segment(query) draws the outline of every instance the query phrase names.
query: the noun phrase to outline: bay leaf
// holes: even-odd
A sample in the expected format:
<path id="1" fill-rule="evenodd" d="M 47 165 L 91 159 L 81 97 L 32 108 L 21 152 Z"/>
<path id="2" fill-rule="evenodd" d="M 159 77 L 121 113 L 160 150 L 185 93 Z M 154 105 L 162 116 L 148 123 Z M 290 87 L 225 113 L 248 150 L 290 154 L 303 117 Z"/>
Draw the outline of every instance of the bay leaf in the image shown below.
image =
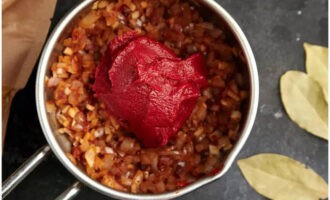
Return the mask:
<path id="1" fill-rule="evenodd" d="M 325 100 L 328 102 L 328 48 L 316 45 L 313 45 L 308 43 L 304 43 L 304 47 L 306 54 L 306 71 L 313 79 L 319 83 L 322 88 Z"/>
<path id="2" fill-rule="evenodd" d="M 274 200 L 313 200 L 324 199 L 328 197 L 328 185 L 320 176 L 311 169 L 305 167 L 302 163 L 285 156 L 277 154 L 260 154 L 244 159 L 237 161 L 238 165 L 243 175 L 252 188 L 262 195 Z"/>
<path id="3" fill-rule="evenodd" d="M 300 126 L 300 127 L 317 136 L 327 140 L 328 138 L 328 106 L 323 97 L 322 90 L 318 83 L 313 80 L 310 76 L 305 73 L 297 71 L 288 71 L 281 77 L 280 84 L 280 89 L 282 101 L 284 105 L 286 111 L 291 119 Z"/>

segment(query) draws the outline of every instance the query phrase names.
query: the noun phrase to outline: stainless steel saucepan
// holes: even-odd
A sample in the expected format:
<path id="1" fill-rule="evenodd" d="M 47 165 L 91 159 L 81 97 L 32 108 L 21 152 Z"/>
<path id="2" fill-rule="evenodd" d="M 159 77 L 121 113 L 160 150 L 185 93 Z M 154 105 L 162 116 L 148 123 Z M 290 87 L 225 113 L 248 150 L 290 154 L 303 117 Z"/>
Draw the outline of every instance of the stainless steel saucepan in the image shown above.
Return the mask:
<path id="1" fill-rule="evenodd" d="M 49 144 L 42 148 L 37 152 L 3 183 L 3 198 L 46 157 L 51 150 L 68 170 L 79 180 L 60 195 L 57 199 L 70 199 L 78 193 L 82 184 L 83 184 L 103 194 L 118 199 L 153 200 L 170 199 L 175 198 L 190 192 L 204 185 L 220 178 L 226 173 L 233 163 L 236 157 L 246 141 L 250 133 L 256 116 L 259 93 L 259 86 L 257 68 L 253 53 L 249 44 L 244 34 L 241 29 L 232 17 L 218 4 L 213 0 L 193 0 L 203 9 L 207 9 L 208 13 L 212 13 L 213 18 L 218 22 L 225 24 L 234 37 L 234 38 L 240 46 L 247 62 L 246 77 L 248 79 L 249 99 L 245 108 L 242 127 L 240 133 L 241 136 L 228 156 L 224 164 L 223 170 L 219 173 L 213 176 L 206 177 L 184 188 L 175 191 L 159 194 L 135 194 L 118 191 L 105 186 L 98 182 L 90 178 L 87 174 L 72 163 L 65 154 L 70 150 L 70 143 L 66 137 L 56 132 L 58 128 L 54 117 L 49 115 L 46 111 L 45 104 L 47 97 L 47 92 L 45 86 L 45 76 L 50 73 L 50 66 L 62 48 L 59 41 L 68 34 L 76 18 L 88 8 L 95 0 L 84 0 L 73 9 L 62 19 L 48 39 L 41 56 L 36 83 L 36 101 L 38 114 L 42 129 Z"/>

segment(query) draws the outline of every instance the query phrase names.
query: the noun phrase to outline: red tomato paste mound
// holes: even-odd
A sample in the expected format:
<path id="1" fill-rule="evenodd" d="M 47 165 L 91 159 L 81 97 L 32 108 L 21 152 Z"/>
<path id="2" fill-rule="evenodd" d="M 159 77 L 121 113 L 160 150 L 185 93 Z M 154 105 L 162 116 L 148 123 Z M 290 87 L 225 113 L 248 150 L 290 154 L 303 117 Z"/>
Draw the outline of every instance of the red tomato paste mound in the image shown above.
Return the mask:
<path id="1" fill-rule="evenodd" d="M 109 113 L 115 116 L 124 127 L 129 131 L 133 132 L 142 142 L 147 147 L 156 147 L 166 145 L 171 138 L 176 134 L 190 115 L 200 94 L 200 89 L 206 86 L 206 81 L 204 73 L 205 67 L 203 56 L 199 54 L 195 54 L 184 60 L 178 57 L 168 48 L 162 44 L 145 36 L 140 36 L 133 32 L 129 32 L 118 37 L 111 41 L 106 52 L 97 68 L 93 88 L 97 96 L 105 105 Z"/>

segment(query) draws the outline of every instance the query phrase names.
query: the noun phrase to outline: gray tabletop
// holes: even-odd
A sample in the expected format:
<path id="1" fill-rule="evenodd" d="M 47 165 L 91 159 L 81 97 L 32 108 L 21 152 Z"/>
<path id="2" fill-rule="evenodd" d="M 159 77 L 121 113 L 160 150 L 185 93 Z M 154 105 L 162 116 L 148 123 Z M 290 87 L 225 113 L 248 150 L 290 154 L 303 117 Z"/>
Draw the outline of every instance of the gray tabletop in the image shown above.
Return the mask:
<path id="1" fill-rule="evenodd" d="M 260 98 L 258 112 L 254 127 L 248 140 L 238 157 L 238 159 L 254 155 L 260 153 L 277 153 L 285 155 L 304 163 L 312 168 L 327 180 L 328 174 L 328 142 L 318 138 L 301 129 L 289 119 L 285 111 L 281 102 L 279 90 L 279 79 L 282 74 L 289 70 L 296 70 L 305 71 L 305 56 L 302 44 L 306 42 L 327 46 L 328 42 L 328 9 L 327 0 L 244 0 L 240 1 L 226 0 L 218 0 L 219 4 L 225 8 L 234 18 L 242 28 L 252 46 L 258 67 L 260 82 Z M 259 195 L 250 187 L 241 174 L 236 163 L 235 163 L 225 176 L 219 180 L 179 199 L 228 199 L 232 200 L 253 199 L 266 199 Z"/>
<path id="2" fill-rule="evenodd" d="M 288 70 L 305 70 L 305 56 L 302 44 L 306 42 L 326 46 L 328 42 L 328 0 L 217 0 L 217 2 L 229 12 L 239 24 L 249 40 L 255 55 L 258 67 L 260 82 L 260 99 L 257 117 L 250 136 L 237 159 L 243 158 L 257 154 L 267 152 L 283 154 L 301 162 L 312 168 L 326 180 L 328 176 L 328 146 L 327 141 L 318 138 L 301 129 L 289 119 L 281 103 L 279 91 L 279 77 Z M 45 162 L 8 196 L 8 199 L 53 199 L 67 187 L 73 183 L 75 179 L 59 162 L 54 156 Z M 259 195 L 250 187 L 241 174 L 235 162 L 228 172 L 220 179 L 205 186 L 193 192 L 179 198 L 180 200 L 207 199 L 223 199 L 237 200 L 254 199 L 266 199 Z M 10 142 L 13 147 L 5 147 L 4 156 L 4 173 L 7 177 L 19 163 L 29 156 L 16 147 L 14 142 Z M 63 16 L 65 12 L 73 6 L 78 0 L 59 0 L 53 21 L 53 25 Z M 85 187 L 76 199 L 82 200 L 86 199 L 110 199 L 90 189 Z M 32 133 L 42 137 L 41 131 L 37 130 Z M 37 145 L 30 145 L 32 150 Z M 14 153 L 8 154 L 14 148 Z M 36 143 L 41 142 L 36 139 Z"/>

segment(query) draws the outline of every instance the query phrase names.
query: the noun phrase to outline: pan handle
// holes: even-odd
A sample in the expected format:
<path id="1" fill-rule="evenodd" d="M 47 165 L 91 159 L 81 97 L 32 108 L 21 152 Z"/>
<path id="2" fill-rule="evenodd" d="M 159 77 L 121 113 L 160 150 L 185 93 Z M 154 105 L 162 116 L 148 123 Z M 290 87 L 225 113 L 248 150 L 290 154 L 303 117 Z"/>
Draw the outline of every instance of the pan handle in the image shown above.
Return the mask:
<path id="1" fill-rule="evenodd" d="M 74 198 L 80 191 L 82 186 L 84 186 L 78 181 L 75 182 L 75 183 L 68 188 L 55 199 L 56 200 L 70 200 Z"/>
<path id="2" fill-rule="evenodd" d="M 12 174 L 3 182 L 2 187 L 2 198 L 5 198 L 19 183 L 37 167 L 42 161 L 46 159 L 50 152 L 50 147 L 47 145 L 45 145 L 36 152 L 27 160 Z"/>

